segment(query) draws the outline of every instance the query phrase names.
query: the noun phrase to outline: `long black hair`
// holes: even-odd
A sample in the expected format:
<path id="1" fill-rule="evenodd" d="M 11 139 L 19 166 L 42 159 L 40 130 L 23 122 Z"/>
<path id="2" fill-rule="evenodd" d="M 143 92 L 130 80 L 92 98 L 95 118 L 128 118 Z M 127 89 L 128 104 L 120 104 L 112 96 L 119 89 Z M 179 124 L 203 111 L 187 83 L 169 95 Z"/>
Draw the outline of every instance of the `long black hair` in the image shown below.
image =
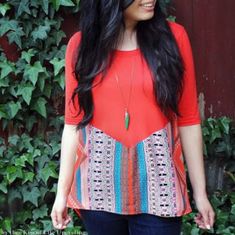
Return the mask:
<path id="1" fill-rule="evenodd" d="M 75 74 L 78 81 L 78 85 L 72 96 L 73 104 L 76 93 L 78 100 L 80 109 L 78 115 L 84 110 L 83 118 L 77 126 L 77 130 L 84 127 L 89 123 L 93 116 L 94 104 L 93 105 L 92 89 L 94 77 L 101 72 L 103 80 L 112 60 L 112 50 L 117 47 L 118 39 L 123 32 L 124 21 L 123 16 L 123 12 L 125 1 L 129 4 L 133 1 L 117 0 L 81 0 L 80 5 L 80 19 L 79 19 L 81 34 L 81 39 L 78 51 L 78 55 L 75 68 Z M 136 27 L 137 42 L 142 53 L 153 75 L 153 83 L 156 102 L 160 107 L 163 113 L 169 118 L 174 114 L 179 115 L 178 104 L 182 90 L 182 86 L 184 67 L 183 61 L 177 44 L 169 25 L 165 14 L 161 8 L 159 0 L 157 0 L 154 17 L 148 20 L 143 21 L 139 21 Z"/>

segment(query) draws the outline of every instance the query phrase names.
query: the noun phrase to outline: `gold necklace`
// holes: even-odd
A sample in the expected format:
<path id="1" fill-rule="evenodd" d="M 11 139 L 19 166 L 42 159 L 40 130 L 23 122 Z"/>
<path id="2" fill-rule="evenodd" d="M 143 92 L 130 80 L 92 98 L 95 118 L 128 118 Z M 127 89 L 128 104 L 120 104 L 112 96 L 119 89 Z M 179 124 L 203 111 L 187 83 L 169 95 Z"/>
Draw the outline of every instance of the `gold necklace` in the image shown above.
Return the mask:
<path id="1" fill-rule="evenodd" d="M 124 96 L 121 89 L 119 82 L 119 79 L 117 74 L 115 71 L 115 76 L 117 83 L 118 86 L 120 90 L 122 97 L 125 108 L 124 109 L 124 122 L 126 130 L 128 130 L 130 122 L 130 114 L 128 110 L 129 105 L 130 101 L 130 97 L 132 90 L 132 83 L 134 71 L 134 61 L 133 59 L 132 68 L 131 75 L 130 90 L 128 99 L 128 103 L 126 106 Z"/>

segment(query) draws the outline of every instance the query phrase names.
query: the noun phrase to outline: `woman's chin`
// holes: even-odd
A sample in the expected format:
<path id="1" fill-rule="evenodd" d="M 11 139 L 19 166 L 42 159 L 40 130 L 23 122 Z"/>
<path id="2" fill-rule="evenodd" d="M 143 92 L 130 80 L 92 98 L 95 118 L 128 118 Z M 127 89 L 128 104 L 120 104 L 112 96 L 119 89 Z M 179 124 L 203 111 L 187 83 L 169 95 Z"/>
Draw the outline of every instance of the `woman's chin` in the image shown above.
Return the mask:
<path id="1" fill-rule="evenodd" d="M 149 13 L 144 13 L 140 14 L 139 19 L 139 21 L 149 20 L 149 19 L 153 18 L 154 14 L 154 12 L 147 12 Z"/>

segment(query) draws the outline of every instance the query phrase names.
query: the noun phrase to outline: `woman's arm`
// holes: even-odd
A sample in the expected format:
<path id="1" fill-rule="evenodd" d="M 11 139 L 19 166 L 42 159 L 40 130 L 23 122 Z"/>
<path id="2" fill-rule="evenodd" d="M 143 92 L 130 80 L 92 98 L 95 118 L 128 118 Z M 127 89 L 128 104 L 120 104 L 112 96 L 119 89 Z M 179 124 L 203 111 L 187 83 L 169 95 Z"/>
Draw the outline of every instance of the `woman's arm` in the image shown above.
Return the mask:
<path id="1" fill-rule="evenodd" d="M 78 146 L 79 136 L 78 137 L 78 132 L 76 132 L 76 125 L 71 125 L 65 124 L 64 126 L 61 143 L 61 150 L 60 167 L 58 183 L 57 190 L 57 195 L 67 197 L 69 193 L 72 184 L 73 176 L 73 171 L 75 163 L 76 157 L 75 159 Z"/>
<path id="2" fill-rule="evenodd" d="M 74 72 L 78 54 L 77 51 L 80 42 L 81 36 L 81 32 L 75 32 L 71 37 L 68 42 L 65 55 L 65 104 L 64 127 L 62 135 L 61 146 L 61 150 L 60 167 L 56 198 L 52 210 L 51 215 L 53 226 L 57 229 L 64 229 L 71 219 L 68 215 L 66 206 L 67 202 L 67 198 L 71 188 L 73 179 L 73 172 L 76 160 L 76 155 L 79 145 L 79 132 L 76 131 L 76 127 L 78 123 L 82 120 L 83 116 L 83 111 L 81 115 L 77 115 L 79 110 L 79 105 L 77 95 L 73 98 L 75 98 L 73 103 L 72 100 L 72 96 L 74 91 L 78 84 L 76 77 Z"/>
<path id="3" fill-rule="evenodd" d="M 73 171 L 76 160 L 76 154 L 78 146 L 79 137 L 76 131 L 76 125 L 71 125 L 65 124 L 62 135 L 61 144 L 61 149 L 60 166 L 58 183 L 57 188 L 57 192 L 54 204 L 52 210 L 51 215 L 53 226 L 57 229 L 64 229 L 70 221 L 71 217 L 67 215 L 67 210 L 66 206 L 67 202 L 67 198 L 70 191 L 73 179 Z"/>
<path id="4" fill-rule="evenodd" d="M 199 214 L 195 219 L 201 228 L 205 228 L 209 229 L 213 226 L 215 214 L 208 200 L 206 190 L 205 176 L 203 156 L 203 147 L 202 130 L 200 124 L 184 126 L 179 127 L 179 132 L 181 140 L 184 156 L 188 169 L 190 181 L 193 189 L 193 196 L 196 203 Z"/>
<path id="5" fill-rule="evenodd" d="M 201 126 L 202 125 L 198 124 L 196 125 L 192 125 L 179 127 L 179 131 L 184 155 L 188 169 L 190 180 L 192 185 L 194 198 L 196 197 L 205 196 L 206 194 L 205 174 L 204 169 L 203 155 L 202 148 L 203 150 L 202 139 Z"/>

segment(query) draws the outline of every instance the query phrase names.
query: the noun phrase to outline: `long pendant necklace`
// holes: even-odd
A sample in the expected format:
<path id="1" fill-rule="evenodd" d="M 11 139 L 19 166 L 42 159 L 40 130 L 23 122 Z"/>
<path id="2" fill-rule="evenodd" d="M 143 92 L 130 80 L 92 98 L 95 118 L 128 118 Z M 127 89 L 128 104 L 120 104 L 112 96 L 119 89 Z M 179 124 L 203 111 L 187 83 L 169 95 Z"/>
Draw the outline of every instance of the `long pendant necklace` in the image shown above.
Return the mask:
<path id="1" fill-rule="evenodd" d="M 132 90 L 132 83 L 134 71 L 134 62 L 133 60 L 131 75 L 130 90 L 128 99 L 128 103 L 126 105 L 125 102 L 124 96 L 123 94 L 119 83 L 119 79 L 117 73 L 115 73 L 115 77 L 119 88 L 121 93 L 125 108 L 124 109 L 124 123 L 126 130 L 128 130 L 130 122 L 130 114 L 128 109 L 130 101 L 131 94 Z"/>

